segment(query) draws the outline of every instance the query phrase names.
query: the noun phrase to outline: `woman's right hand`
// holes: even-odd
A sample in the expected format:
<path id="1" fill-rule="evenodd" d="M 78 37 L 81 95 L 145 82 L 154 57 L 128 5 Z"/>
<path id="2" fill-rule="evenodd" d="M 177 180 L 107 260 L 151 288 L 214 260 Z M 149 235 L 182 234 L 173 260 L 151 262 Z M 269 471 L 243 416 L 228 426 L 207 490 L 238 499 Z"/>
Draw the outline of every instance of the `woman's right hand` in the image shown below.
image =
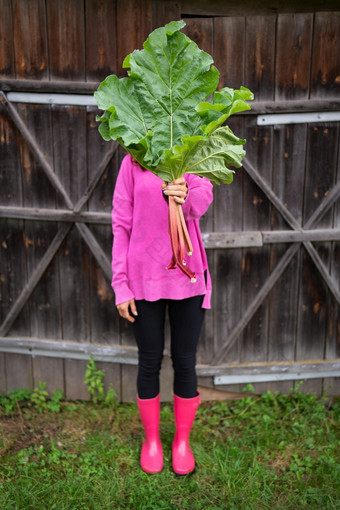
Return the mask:
<path id="1" fill-rule="evenodd" d="M 136 306 L 134 298 L 130 300 L 125 302 L 118 305 L 117 306 L 118 311 L 120 316 L 126 319 L 130 322 L 135 322 L 135 318 L 130 314 L 130 308 L 132 313 L 132 314 L 136 316 L 138 315 Z"/>

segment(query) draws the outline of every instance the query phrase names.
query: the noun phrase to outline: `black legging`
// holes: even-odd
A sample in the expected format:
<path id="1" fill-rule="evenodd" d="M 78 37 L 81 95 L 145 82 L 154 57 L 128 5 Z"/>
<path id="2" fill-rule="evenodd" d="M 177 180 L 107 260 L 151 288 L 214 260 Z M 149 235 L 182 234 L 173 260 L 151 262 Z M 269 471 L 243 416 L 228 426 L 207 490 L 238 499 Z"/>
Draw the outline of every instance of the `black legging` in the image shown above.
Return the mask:
<path id="1" fill-rule="evenodd" d="M 159 374 L 163 357 L 164 343 L 164 330 L 166 306 L 167 304 L 171 330 L 171 355 L 174 372 L 174 393 L 178 396 L 184 398 L 194 398 L 197 394 L 197 379 L 195 367 L 197 346 L 203 321 L 205 310 L 201 307 L 204 296 L 197 296 L 180 300 L 163 299 L 153 302 L 142 300 L 135 300 L 138 314 L 134 323 L 132 324 L 139 352 L 139 364 L 137 382 L 137 389 L 139 397 L 143 399 L 153 398 L 159 394 Z"/>

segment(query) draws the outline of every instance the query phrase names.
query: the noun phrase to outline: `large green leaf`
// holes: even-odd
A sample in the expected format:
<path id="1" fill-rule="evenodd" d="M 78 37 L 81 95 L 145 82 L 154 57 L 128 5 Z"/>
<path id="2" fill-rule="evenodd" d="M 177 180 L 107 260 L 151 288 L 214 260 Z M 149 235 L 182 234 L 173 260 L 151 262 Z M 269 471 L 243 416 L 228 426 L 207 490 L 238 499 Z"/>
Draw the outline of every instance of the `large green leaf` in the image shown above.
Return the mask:
<path id="1" fill-rule="evenodd" d="M 246 99 L 252 99 L 252 93 L 243 87 L 238 92 L 226 87 L 215 93 L 211 102 L 205 101 L 217 88 L 220 73 L 213 65 L 212 57 L 198 48 L 196 44 L 180 31 L 186 24 L 182 21 L 176 21 L 153 31 L 143 45 L 143 50 L 136 50 L 126 57 L 122 66 L 129 68 L 128 78 L 119 79 L 114 75 L 108 76 L 101 84 L 94 96 L 99 108 L 104 110 L 104 114 L 96 119 L 100 122 L 100 132 L 105 140 L 115 139 L 143 166 L 166 180 L 170 181 L 184 173 L 195 173 L 205 175 L 215 183 L 232 181 L 232 173 L 225 165 L 240 166 L 244 151 L 242 147 L 244 141 L 239 139 L 227 128 L 220 129 L 221 124 L 232 114 L 249 108 Z"/>
<path id="2" fill-rule="evenodd" d="M 212 183 L 217 185 L 221 183 L 231 183 L 233 179 L 233 171 L 227 168 L 226 165 L 237 167 L 241 167 L 241 162 L 245 154 L 243 147 L 245 141 L 236 137 L 229 127 L 225 126 L 216 129 L 207 136 L 198 136 L 190 137 L 185 135 L 182 139 L 182 144 L 174 147 L 170 150 L 165 151 L 163 159 L 157 167 L 157 175 L 167 182 L 186 173 L 192 173 L 203 177 L 207 177 Z"/>

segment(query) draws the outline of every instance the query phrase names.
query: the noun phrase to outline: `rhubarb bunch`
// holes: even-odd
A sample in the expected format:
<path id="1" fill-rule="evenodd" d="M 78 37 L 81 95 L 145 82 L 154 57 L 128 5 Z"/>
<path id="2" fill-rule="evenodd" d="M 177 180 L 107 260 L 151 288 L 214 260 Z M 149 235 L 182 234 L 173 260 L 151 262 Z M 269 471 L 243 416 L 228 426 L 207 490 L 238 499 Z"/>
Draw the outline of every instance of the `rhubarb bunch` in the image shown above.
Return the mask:
<path id="1" fill-rule="evenodd" d="M 174 21 L 152 32 L 143 45 L 143 49 L 134 51 L 125 58 L 122 66 L 128 69 L 128 77 L 119 79 L 116 75 L 110 75 L 101 83 L 94 96 L 98 106 L 104 113 L 97 117 L 100 133 L 105 140 L 117 140 L 143 168 L 150 170 L 164 181 L 169 183 L 185 174 L 191 173 L 207 178 L 215 185 L 232 182 L 234 170 L 228 167 L 240 167 L 245 153 L 244 148 L 245 140 L 239 138 L 224 123 L 232 114 L 251 109 L 247 101 L 253 99 L 253 95 L 245 86 L 237 90 L 226 87 L 216 91 L 219 80 L 219 72 L 213 65 L 213 58 L 203 51 L 189 38 L 180 31 L 185 25 L 184 21 Z M 186 244 L 188 253 L 192 251 L 180 205 L 169 199 L 169 225 L 173 256 L 169 268 L 177 266 L 194 281 L 194 276 L 185 264 L 183 249 Z"/>

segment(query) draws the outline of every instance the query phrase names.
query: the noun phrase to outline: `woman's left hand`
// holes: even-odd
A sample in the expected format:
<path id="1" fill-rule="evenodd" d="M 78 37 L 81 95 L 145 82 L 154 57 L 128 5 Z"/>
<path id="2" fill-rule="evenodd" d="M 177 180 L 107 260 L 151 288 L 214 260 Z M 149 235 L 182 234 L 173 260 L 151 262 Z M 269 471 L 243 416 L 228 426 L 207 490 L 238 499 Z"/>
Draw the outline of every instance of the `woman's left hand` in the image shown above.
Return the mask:
<path id="1" fill-rule="evenodd" d="M 184 177 L 182 177 L 172 181 L 171 183 L 165 183 L 165 182 L 161 185 L 163 192 L 166 196 L 173 196 L 175 201 L 180 204 L 184 203 L 188 192 L 188 188 Z"/>

